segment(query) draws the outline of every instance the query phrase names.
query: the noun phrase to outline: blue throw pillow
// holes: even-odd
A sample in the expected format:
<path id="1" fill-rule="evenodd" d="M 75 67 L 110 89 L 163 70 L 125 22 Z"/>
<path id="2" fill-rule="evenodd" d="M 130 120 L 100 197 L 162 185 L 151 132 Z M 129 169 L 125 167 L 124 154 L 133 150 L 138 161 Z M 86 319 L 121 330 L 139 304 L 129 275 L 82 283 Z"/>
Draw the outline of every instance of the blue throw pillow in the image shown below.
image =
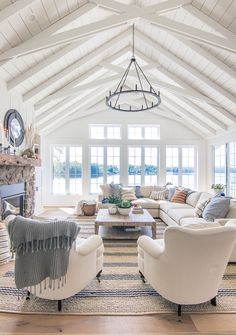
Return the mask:
<path id="1" fill-rule="evenodd" d="M 135 186 L 135 194 L 136 198 L 142 198 L 143 197 L 141 193 L 141 186 Z"/>
<path id="2" fill-rule="evenodd" d="M 113 182 L 110 184 L 111 188 L 111 195 L 116 198 L 121 198 L 121 190 L 122 184 L 114 184 Z"/>
<path id="3" fill-rule="evenodd" d="M 170 202 L 174 194 L 177 187 L 170 187 L 168 190 L 168 199 Z"/>
<path id="4" fill-rule="evenodd" d="M 220 196 L 215 196 L 217 197 L 213 197 L 210 202 L 205 208 L 203 211 L 202 216 L 206 221 L 213 221 L 218 218 L 224 218 L 229 210 L 230 206 L 230 200 L 231 199 Z"/>

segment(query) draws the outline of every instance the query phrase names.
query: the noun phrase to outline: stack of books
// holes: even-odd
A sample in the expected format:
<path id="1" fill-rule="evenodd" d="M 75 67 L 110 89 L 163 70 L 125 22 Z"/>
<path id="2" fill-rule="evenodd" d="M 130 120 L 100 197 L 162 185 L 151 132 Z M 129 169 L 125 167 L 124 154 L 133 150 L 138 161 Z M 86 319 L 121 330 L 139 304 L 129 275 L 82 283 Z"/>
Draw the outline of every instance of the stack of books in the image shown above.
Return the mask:
<path id="1" fill-rule="evenodd" d="M 135 214 L 143 214 L 144 212 L 142 207 L 135 207 L 132 209 L 132 213 Z"/>

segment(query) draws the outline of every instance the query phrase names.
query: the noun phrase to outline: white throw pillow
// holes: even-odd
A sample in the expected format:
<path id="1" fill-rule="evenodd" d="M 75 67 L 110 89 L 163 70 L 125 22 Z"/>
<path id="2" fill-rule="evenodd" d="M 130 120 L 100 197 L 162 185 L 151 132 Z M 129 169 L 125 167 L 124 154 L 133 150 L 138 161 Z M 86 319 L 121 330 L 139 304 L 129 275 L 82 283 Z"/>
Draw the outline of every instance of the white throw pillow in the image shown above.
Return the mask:
<path id="1" fill-rule="evenodd" d="M 152 191 L 150 195 L 150 198 L 156 200 L 165 200 L 166 198 L 166 190 L 161 190 L 163 191 Z"/>

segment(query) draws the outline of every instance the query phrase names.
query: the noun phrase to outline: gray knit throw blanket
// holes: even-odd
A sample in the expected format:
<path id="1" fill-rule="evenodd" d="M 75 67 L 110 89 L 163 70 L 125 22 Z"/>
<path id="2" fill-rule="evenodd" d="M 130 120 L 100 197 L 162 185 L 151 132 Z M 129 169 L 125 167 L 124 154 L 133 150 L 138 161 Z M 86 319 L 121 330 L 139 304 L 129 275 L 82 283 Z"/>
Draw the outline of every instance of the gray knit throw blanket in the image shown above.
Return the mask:
<path id="1" fill-rule="evenodd" d="M 18 215 L 16 218 L 9 222 L 8 229 L 12 250 L 16 253 L 15 268 L 15 282 L 18 289 L 35 286 L 40 283 L 49 276 L 50 289 L 53 281 L 55 286 L 55 279 L 61 280 L 66 274 L 68 266 L 70 249 L 79 232 L 80 228 L 75 222 L 65 221 L 41 221 L 24 218 Z"/>

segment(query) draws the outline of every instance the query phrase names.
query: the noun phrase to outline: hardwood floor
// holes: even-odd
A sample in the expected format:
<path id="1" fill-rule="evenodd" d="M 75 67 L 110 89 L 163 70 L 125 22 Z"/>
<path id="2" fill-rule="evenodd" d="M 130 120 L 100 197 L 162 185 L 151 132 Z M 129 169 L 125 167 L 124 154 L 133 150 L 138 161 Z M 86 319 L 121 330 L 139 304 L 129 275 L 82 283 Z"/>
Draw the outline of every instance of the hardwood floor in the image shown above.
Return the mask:
<path id="1" fill-rule="evenodd" d="M 38 335 L 52 335 L 62 333 L 67 335 L 78 334 L 82 335 L 87 334 L 91 335 L 100 334 L 104 335 L 109 334 L 116 335 L 120 334 L 131 335 L 177 335 L 181 334 L 188 335 L 202 334 L 206 335 L 208 334 L 221 335 L 232 334 L 236 335 L 236 314 L 196 314 L 184 315 L 179 319 L 176 314 L 165 314 L 138 316 L 75 316 L 41 315 L 28 315 L 18 314 L 0 313 L 0 335 L 10 335 L 8 334 L 27 335 L 31 334 Z M 71 208 L 58 209 L 56 208 L 46 209 L 42 216 L 49 218 L 64 218 L 71 214 Z M 0 277 L 13 265 L 7 264 L 0 267 Z"/>

